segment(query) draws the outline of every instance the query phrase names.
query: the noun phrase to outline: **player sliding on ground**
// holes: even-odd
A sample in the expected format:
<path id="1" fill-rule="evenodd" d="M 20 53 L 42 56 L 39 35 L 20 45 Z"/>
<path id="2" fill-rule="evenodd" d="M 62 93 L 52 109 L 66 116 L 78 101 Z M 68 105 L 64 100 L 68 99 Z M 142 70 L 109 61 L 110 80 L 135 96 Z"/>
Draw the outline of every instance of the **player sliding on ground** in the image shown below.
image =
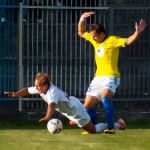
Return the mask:
<path id="1" fill-rule="evenodd" d="M 39 94 L 42 98 L 48 105 L 47 110 L 47 112 L 45 116 L 39 120 L 39 122 L 46 121 L 50 120 L 55 110 L 66 116 L 68 119 L 74 121 L 79 127 L 84 129 L 85 130 L 89 133 L 100 133 L 104 131 L 107 127 L 107 124 L 103 123 L 101 123 L 94 125 L 93 124 L 90 119 L 90 117 L 86 111 L 85 107 L 84 107 L 80 101 L 80 100 L 75 97 L 71 96 L 69 96 L 63 91 L 51 83 L 49 77 L 47 73 L 37 73 L 35 79 L 35 86 L 26 88 L 23 88 L 16 92 L 5 92 L 4 95 L 8 97 L 12 97 L 25 96 L 32 94 Z M 114 124 L 114 127 L 117 128 L 121 129 L 125 129 L 125 125 L 123 120 L 120 119 L 117 123 Z"/>
<path id="2" fill-rule="evenodd" d="M 84 105 L 88 112 L 89 110 L 90 112 L 91 119 L 95 125 L 96 121 L 96 119 L 95 121 L 96 116 L 93 108 L 95 107 L 99 100 L 100 101 L 102 102 L 105 113 L 106 121 L 108 125 L 108 130 L 111 132 L 109 133 L 113 132 L 115 117 L 115 110 L 112 102 L 112 98 L 116 90 L 120 83 L 120 74 L 118 69 L 118 65 L 119 49 L 121 47 L 129 46 L 135 42 L 136 41 L 137 41 L 141 34 L 144 30 L 146 26 L 146 22 L 142 19 L 140 22 L 135 24 L 135 29 L 134 33 L 127 38 L 122 38 L 118 36 L 114 35 L 108 35 L 105 30 L 105 29 L 101 23 L 93 24 L 90 31 L 87 31 L 85 23 L 86 23 L 87 18 L 88 18 L 96 13 L 93 12 L 86 12 L 81 15 L 78 25 L 78 32 L 79 36 L 90 42 L 93 46 L 94 48 L 95 60 L 97 68 L 94 79 L 92 81 L 87 91 L 85 100 Z"/>

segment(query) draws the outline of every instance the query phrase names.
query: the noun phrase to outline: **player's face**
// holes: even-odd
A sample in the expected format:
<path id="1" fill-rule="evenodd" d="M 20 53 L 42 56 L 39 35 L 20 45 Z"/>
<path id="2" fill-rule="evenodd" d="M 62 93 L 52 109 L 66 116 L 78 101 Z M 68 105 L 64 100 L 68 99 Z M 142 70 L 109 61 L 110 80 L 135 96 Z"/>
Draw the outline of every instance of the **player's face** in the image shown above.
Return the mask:
<path id="1" fill-rule="evenodd" d="M 93 38 L 93 40 L 94 40 L 99 43 L 101 42 L 103 38 L 102 35 L 103 34 L 98 34 L 94 31 L 90 32 L 90 33 Z"/>
<path id="2" fill-rule="evenodd" d="M 37 90 L 41 93 L 45 93 L 44 94 L 46 93 L 48 89 L 48 85 L 46 84 L 42 84 L 44 83 L 40 80 L 35 80 L 35 86 Z"/>

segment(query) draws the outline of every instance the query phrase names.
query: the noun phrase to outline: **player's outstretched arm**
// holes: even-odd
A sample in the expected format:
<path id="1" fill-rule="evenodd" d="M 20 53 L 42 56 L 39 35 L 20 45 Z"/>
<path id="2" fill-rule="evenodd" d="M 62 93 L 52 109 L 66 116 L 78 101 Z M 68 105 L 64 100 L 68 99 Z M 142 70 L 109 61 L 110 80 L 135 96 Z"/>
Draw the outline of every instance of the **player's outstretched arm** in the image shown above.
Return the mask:
<path id="1" fill-rule="evenodd" d="M 50 119 L 54 113 L 56 107 L 56 103 L 52 102 L 53 103 L 48 104 L 47 111 L 46 115 L 42 118 L 38 121 L 40 122 L 46 121 L 50 120 Z"/>
<path id="2" fill-rule="evenodd" d="M 28 93 L 28 88 L 24 88 L 20 89 L 20 90 L 16 92 L 12 92 L 8 91 L 4 92 L 4 96 L 7 97 L 12 97 L 25 96 L 30 95 L 29 91 Z"/>
<path id="3" fill-rule="evenodd" d="M 86 19 L 92 15 L 96 14 L 95 13 L 91 11 L 92 12 L 86 12 L 81 15 L 78 25 L 78 35 L 83 38 L 84 38 L 84 33 L 86 32 L 86 28 L 84 22 Z"/>
<path id="4" fill-rule="evenodd" d="M 132 34 L 134 35 L 132 35 L 126 39 L 125 45 L 126 44 L 128 46 L 132 44 L 136 41 L 137 41 L 141 34 L 143 32 L 147 25 L 145 20 L 142 19 L 138 24 L 136 21 L 135 26 L 135 32 Z"/>

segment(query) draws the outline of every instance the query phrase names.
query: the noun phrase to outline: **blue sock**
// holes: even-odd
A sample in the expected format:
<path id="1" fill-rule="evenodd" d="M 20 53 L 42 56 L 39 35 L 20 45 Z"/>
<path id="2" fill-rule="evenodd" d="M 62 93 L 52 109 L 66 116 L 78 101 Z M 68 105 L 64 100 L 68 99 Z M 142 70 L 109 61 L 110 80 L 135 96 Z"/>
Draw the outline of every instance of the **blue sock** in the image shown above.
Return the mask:
<path id="1" fill-rule="evenodd" d="M 114 128 L 115 116 L 115 112 L 114 107 L 112 101 L 109 97 L 103 97 L 102 100 L 103 107 L 105 112 L 106 121 L 108 125 L 108 128 L 111 128 L 109 129 Z"/>
<path id="2" fill-rule="evenodd" d="M 89 115 L 93 124 L 95 125 L 97 123 L 97 119 L 96 110 L 95 108 L 87 108 L 87 110 L 86 108 L 87 112 Z"/>

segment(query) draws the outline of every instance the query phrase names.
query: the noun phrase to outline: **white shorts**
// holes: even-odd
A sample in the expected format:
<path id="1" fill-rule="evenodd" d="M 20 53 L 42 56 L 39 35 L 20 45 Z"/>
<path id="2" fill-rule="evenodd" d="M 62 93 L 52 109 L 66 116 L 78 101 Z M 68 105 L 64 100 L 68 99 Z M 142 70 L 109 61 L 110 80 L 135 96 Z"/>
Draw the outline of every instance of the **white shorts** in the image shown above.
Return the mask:
<path id="1" fill-rule="evenodd" d="M 81 102 L 80 101 L 80 100 L 75 97 L 71 96 L 69 97 L 70 101 L 70 102 L 72 106 L 72 110 L 74 110 L 74 114 L 72 115 L 66 115 L 64 114 L 68 119 L 74 121 L 79 127 L 83 127 L 84 126 L 88 123 L 90 122 L 90 117 L 87 112 L 85 108 Z"/>
<path id="2" fill-rule="evenodd" d="M 86 95 L 95 96 L 99 99 L 100 99 L 101 91 L 104 89 L 110 89 L 113 93 L 113 94 L 115 93 L 117 88 L 120 84 L 120 78 L 116 77 L 105 76 L 101 77 L 94 77 L 94 79 L 92 80 L 90 85 L 87 91 Z"/>

